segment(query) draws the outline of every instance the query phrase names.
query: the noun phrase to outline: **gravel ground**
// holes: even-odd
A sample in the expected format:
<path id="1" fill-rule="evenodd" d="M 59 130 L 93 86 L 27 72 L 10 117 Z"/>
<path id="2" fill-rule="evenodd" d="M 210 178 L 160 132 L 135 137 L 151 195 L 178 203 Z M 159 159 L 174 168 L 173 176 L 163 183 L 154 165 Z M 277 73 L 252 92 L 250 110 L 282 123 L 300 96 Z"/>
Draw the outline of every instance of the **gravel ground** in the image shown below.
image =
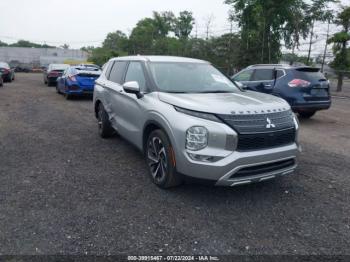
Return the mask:
<path id="1" fill-rule="evenodd" d="M 301 122 L 300 140 L 303 147 L 298 170 L 294 175 L 262 183 L 232 188 L 222 188 L 197 185 L 186 185 L 167 191 L 159 189 L 151 183 L 141 154 L 130 144 L 118 137 L 107 140 L 99 139 L 90 99 L 66 100 L 55 92 L 54 88 L 44 86 L 41 75 L 31 74 L 17 74 L 17 80 L 0 88 L 0 254 L 93 254 L 97 255 L 118 254 L 310 254 L 350 254 L 350 103 L 350 99 L 335 98 L 331 110 L 318 113 L 313 119 Z"/>

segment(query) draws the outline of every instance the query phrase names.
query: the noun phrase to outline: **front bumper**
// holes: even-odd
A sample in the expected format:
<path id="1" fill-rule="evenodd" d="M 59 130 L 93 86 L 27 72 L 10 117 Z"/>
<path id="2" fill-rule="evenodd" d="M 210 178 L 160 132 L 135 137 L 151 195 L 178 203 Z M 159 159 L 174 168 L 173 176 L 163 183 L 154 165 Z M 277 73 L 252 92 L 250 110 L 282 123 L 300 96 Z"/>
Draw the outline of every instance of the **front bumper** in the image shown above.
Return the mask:
<path id="1" fill-rule="evenodd" d="M 296 159 L 299 152 L 299 146 L 295 143 L 293 144 L 277 148 L 248 152 L 235 152 L 223 159 L 213 163 L 194 161 L 188 157 L 186 152 L 184 152 L 184 156 L 179 162 L 177 159 L 177 168 L 179 172 L 189 177 L 208 180 L 214 180 L 216 186 L 232 186 L 254 182 L 258 182 L 293 173 L 297 166 L 297 162 Z M 293 164 L 276 170 L 271 170 L 257 174 L 235 177 L 235 174 L 238 174 L 240 170 L 250 167 L 256 167 L 280 162 L 286 160 L 293 160 Z"/>

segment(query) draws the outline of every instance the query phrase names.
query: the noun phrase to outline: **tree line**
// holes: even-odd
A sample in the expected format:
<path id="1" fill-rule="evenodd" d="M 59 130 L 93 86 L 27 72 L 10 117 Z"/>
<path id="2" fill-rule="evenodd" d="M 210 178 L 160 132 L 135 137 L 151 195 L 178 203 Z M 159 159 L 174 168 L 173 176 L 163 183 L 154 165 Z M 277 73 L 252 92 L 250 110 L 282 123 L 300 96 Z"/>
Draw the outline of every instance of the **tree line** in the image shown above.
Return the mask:
<path id="1" fill-rule="evenodd" d="M 200 37 L 193 33 L 195 22 L 192 12 L 184 10 L 177 15 L 170 11 L 160 12 L 153 12 L 153 16 L 141 19 L 132 30 L 129 36 L 119 30 L 108 34 L 101 47 L 84 47 L 83 50 L 88 51 L 92 62 L 99 64 L 105 63 L 110 57 L 126 55 L 170 55 L 194 57 L 210 61 L 226 73 L 232 74 L 235 69 L 240 69 L 250 64 L 263 63 L 278 63 L 282 57 L 282 45 L 291 50 L 290 54 L 283 56 L 291 63 L 298 61 L 310 65 L 312 61 L 311 54 L 315 37 L 315 26 L 317 22 L 333 23 L 343 26 L 343 31 L 329 37 L 328 43 L 334 43 L 334 53 L 336 57 L 332 65 L 337 70 L 350 70 L 348 55 L 345 55 L 349 38 L 349 7 L 343 7 L 341 12 L 336 15 L 328 7 L 330 3 L 337 3 L 337 0 L 242 0 L 225 0 L 225 4 L 231 5 L 231 10 L 227 17 L 229 22 L 238 26 L 239 32 L 231 31 L 221 35 L 210 37 L 209 32 L 210 19 L 206 25 L 206 37 Z M 303 57 L 296 55 L 302 40 L 308 40 L 308 55 Z M 341 87 L 343 75 L 339 73 L 339 82 Z M 322 60 L 321 56 L 318 60 Z"/>
<path id="2" fill-rule="evenodd" d="M 221 35 L 210 36 L 212 17 L 208 18 L 205 24 L 205 37 L 198 37 L 195 20 L 192 12 L 186 10 L 176 14 L 170 11 L 158 12 L 153 12 L 152 17 L 143 18 L 138 22 L 129 35 L 119 30 L 109 33 L 100 47 L 89 46 L 81 48 L 89 53 L 89 61 L 102 65 L 111 57 L 127 55 L 170 55 L 192 57 L 210 61 L 225 73 L 230 74 L 237 70 L 252 64 L 263 63 L 277 63 L 282 59 L 291 62 L 302 62 L 311 66 L 312 61 L 311 53 L 315 39 L 315 25 L 319 22 L 339 25 L 340 31 L 327 33 L 327 43 L 333 45 L 333 51 L 335 58 L 331 65 L 338 73 L 338 90 L 341 90 L 344 75 L 350 71 L 350 62 L 348 44 L 350 40 L 350 7 L 343 6 L 337 14 L 329 8 L 329 3 L 337 4 L 338 0 L 225 0 L 225 4 L 231 6 L 228 18 L 232 29 Z M 35 44 L 28 41 L 21 40 L 16 43 L 8 46 L 41 47 L 49 47 L 51 46 Z M 302 40 L 308 40 L 308 56 L 302 56 L 297 55 Z M 318 62 L 324 64 L 327 46 L 325 46 L 324 55 L 317 58 Z M 291 52 L 283 56 L 281 51 L 283 45 Z M 238 26 L 238 31 L 234 32 L 233 25 Z M 0 41 L 0 46 L 8 45 Z M 68 44 L 61 47 L 68 48 Z"/>

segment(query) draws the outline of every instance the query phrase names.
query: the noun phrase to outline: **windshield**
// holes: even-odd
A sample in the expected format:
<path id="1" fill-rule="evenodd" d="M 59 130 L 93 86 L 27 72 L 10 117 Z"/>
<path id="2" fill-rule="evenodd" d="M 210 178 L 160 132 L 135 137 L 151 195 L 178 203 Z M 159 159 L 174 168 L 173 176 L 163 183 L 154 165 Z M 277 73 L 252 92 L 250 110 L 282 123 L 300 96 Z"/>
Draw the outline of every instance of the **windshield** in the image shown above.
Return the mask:
<path id="1" fill-rule="evenodd" d="M 153 77 L 160 91 L 174 93 L 209 93 L 232 92 L 238 91 L 238 88 L 225 76 L 218 70 L 209 64 L 195 63 L 169 62 L 151 62 L 150 66 Z"/>

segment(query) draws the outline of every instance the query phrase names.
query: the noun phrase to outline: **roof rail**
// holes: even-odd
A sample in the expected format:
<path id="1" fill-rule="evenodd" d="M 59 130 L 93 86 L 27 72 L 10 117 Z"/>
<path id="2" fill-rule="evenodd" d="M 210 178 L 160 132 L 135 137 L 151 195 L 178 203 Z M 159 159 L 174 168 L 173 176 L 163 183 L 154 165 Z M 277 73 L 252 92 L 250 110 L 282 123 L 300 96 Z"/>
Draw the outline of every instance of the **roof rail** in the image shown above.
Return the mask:
<path id="1" fill-rule="evenodd" d="M 289 66 L 286 64 L 254 64 L 256 65 L 251 65 L 247 67 L 250 68 L 260 66 Z"/>

